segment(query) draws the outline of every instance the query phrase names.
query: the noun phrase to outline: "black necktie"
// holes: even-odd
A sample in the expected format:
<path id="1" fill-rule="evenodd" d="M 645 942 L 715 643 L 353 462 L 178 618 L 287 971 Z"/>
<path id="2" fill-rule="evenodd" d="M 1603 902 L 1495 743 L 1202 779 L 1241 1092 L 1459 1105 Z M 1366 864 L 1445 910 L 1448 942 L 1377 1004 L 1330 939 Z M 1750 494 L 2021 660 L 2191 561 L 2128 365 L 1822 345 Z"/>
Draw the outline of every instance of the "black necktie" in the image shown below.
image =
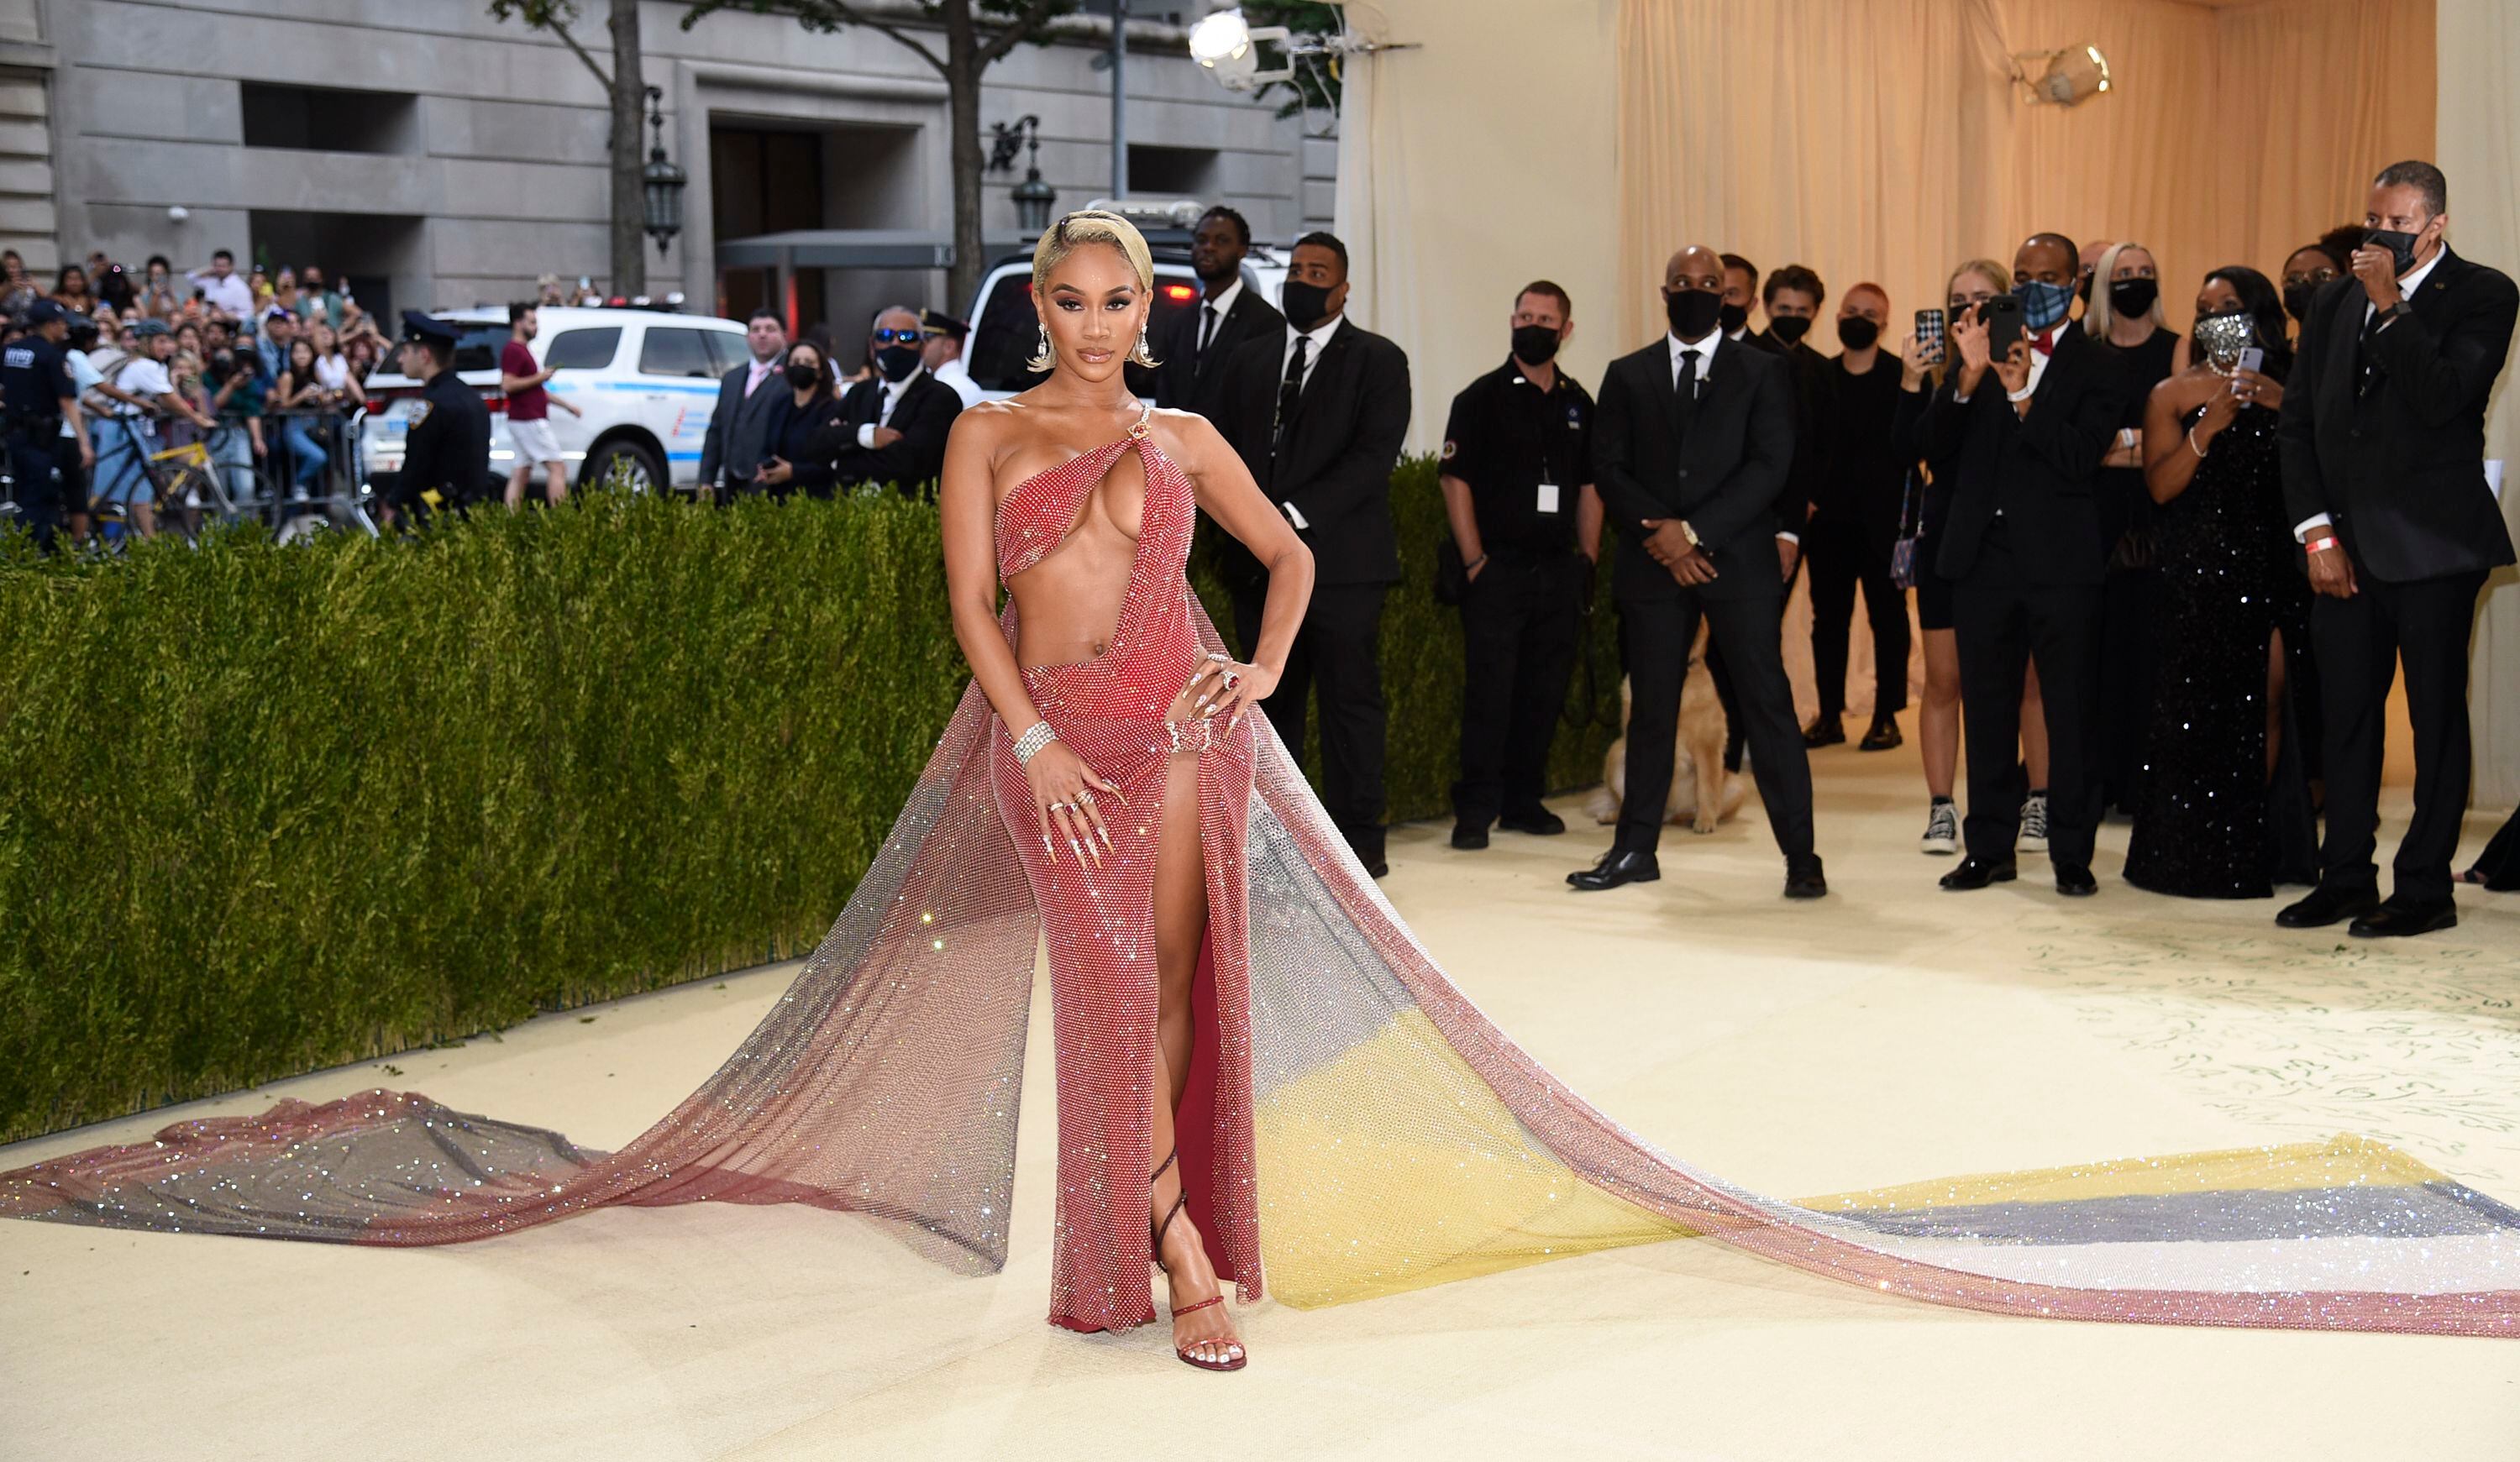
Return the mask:
<path id="1" fill-rule="evenodd" d="M 1203 306 L 1201 324 L 1193 359 L 1195 363 L 1202 359 L 1212 340 L 1219 319 L 1215 306 L 1212 302 Z"/>
<path id="2" fill-rule="evenodd" d="M 1279 393 L 1273 438 L 1273 453 L 1282 450 L 1289 423 L 1297 406 L 1303 386 L 1307 353 L 1310 342 L 1308 336 L 1298 335 Z"/>
<path id="3" fill-rule="evenodd" d="M 1681 355 L 1680 370 L 1675 390 L 1675 406 L 1679 421 L 1685 429 L 1693 419 L 1698 387 L 1698 355 L 1696 351 L 1684 349 Z"/>

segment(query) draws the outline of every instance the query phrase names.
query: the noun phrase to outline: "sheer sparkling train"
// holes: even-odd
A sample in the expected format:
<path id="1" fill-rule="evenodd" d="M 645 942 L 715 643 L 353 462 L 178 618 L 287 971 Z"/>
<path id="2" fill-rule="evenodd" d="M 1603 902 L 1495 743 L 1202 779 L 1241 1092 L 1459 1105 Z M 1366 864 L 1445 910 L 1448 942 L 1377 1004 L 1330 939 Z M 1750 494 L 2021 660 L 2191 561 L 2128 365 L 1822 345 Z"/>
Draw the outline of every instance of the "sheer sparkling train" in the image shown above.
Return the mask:
<path id="1" fill-rule="evenodd" d="M 968 687 L 890 835 L 822 945 L 772 1012 L 699 1090 L 617 1154 L 590 1153 L 546 1130 L 454 1112 L 416 1094 L 376 1090 L 319 1107 L 286 1101 L 259 1117 L 181 1123 L 148 1143 L 90 1151 L 0 1175 L 0 1215 L 124 1227 L 413 1246 L 473 1240 L 615 1204 L 797 1203 L 871 1216 L 943 1263 L 976 1273 L 1004 1264 L 1030 984 L 1045 930 L 1054 986 L 1058 1142 L 1052 1320 L 1077 1329 L 1121 1328 L 1152 1319 L 1146 1182 L 1156 1001 L 1150 894 L 1155 803 L 1176 749 L 1194 751 L 1210 921 L 1197 983 L 1198 1050 L 1179 1123 L 1186 1183 L 1214 1263 L 1246 1302 L 1267 1293 L 1300 1307 L 1356 1300 L 1612 1247 L 1700 1234 L 1867 1288 L 1983 1310 L 2087 1319 L 2520 1335 L 2520 1214 L 2377 1143 L 2353 1139 L 1954 1179 L 1792 1204 L 1752 1194 L 1659 1151 L 1564 1088 L 1454 988 L 1353 858 L 1262 715 L 1168 735 L 1162 711 L 1200 654 L 1223 646 L 1184 576 L 1194 513 L 1189 481 L 1152 442 L 1136 433 L 1020 484 L 998 513 L 1002 578 L 1054 552 L 1121 454 L 1136 450 L 1148 480 L 1144 524 L 1116 636 L 1096 660 L 1024 672 L 1042 714 L 1128 800 L 1105 866 L 1046 858 L 1009 736 L 975 685 Z"/>

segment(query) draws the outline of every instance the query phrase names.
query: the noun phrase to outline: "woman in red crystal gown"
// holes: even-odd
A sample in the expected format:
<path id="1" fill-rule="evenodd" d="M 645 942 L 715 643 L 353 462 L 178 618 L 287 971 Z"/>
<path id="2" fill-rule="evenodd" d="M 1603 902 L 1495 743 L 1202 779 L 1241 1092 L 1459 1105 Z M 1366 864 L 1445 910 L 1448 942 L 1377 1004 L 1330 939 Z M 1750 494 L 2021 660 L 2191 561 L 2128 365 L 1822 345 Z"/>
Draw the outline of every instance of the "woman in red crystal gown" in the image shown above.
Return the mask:
<path id="1" fill-rule="evenodd" d="M 1241 713 L 1276 687 L 1311 590 L 1312 556 L 1213 426 L 1194 414 L 1147 412 L 1123 378 L 1127 361 L 1147 364 L 1152 263 L 1135 229 L 1105 214 L 1062 218 L 1036 250 L 1033 290 L 1048 378 L 1014 398 L 978 405 L 958 419 L 944 464 L 941 503 L 947 580 L 957 637 L 999 722 L 991 777 L 1048 933 L 1056 1027 L 1059 1139 L 1053 1320 L 1078 1330 L 1119 1329 L 1152 1318 L 1144 1241 L 1169 1276 L 1176 1351 L 1194 1365 L 1238 1368 L 1243 1352 L 1223 1306 L 1218 1274 L 1256 1272 L 1246 1018 L 1210 1022 L 1223 1045 L 1190 1112 L 1211 1119 L 1184 1161 L 1174 1132 L 1192 1070 L 1194 975 L 1210 940 L 1230 947 L 1206 961 L 1231 1009 L 1247 1010 L 1234 850 L 1242 847 L 1252 777 L 1252 732 Z M 1271 574 L 1262 631 L 1247 665 L 1205 650 L 1193 625 L 1184 570 L 1196 506 L 1250 549 Z M 1012 646 L 998 611 L 1001 582 L 1013 603 Z M 1186 1180 L 1206 1198 L 1191 1217 Z"/>
<path id="2" fill-rule="evenodd" d="M 1147 317 L 1148 253 L 1125 221 L 1070 214 L 1036 254 L 1046 380 L 1012 401 L 966 412 L 948 446 L 942 521 L 957 634 L 975 673 L 885 840 L 797 979 L 709 1080 L 617 1152 L 389 1089 L 166 1126 L 154 1138 L 0 1172 L 0 1217 L 153 1231 L 412 1246 L 469 1243 L 611 1207 L 786 1203 L 864 1216 L 967 1275 L 1005 1267 L 1028 1018 L 1045 935 L 1053 989 L 1058 1154 L 1051 1320 L 1076 1330 L 1122 1330 L 1155 1318 L 1148 1260 L 1167 1268 L 1176 1353 L 1208 1369 L 1243 1363 L 1220 1285 L 1296 1307 L 1343 1304 L 1634 1244 L 1701 1236 L 1868 1290 L 2012 1316 L 2520 1337 L 2520 1211 L 2363 1137 L 1949 1178 L 1790 1202 L 1755 1193 L 1659 1149 L 1567 1088 L 1457 989 L 1360 864 L 1253 703 L 1272 689 L 1310 591 L 1310 558 L 1203 421 L 1136 408 L 1119 377 Z M 1232 663 L 1183 571 L 1200 509 L 1272 567 L 1254 663 Z"/>

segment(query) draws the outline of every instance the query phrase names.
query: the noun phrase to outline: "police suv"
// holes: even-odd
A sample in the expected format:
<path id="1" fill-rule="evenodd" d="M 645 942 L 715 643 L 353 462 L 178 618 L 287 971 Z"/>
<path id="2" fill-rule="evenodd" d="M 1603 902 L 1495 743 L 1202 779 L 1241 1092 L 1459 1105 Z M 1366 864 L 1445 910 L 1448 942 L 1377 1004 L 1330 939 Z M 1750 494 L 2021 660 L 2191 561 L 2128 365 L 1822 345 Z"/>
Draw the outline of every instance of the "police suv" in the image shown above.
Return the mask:
<path id="1" fill-rule="evenodd" d="M 735 321 L 638 308 L 546 306 L 538 310 L 538 332 L 530 347 L 540 365 L 559 368 L 545 387 L 553 398 L 578 407 L 581 417 L 554 405 L 548 421 L 579 486 L 605 481 L 616 463 L 626 464 L 633 492 L 696 484 L 702 444 L 724 373 L 749 361 L 743 325 Z M 503 476 L 517 465 L 507 427 L 497 358 L 511 335 L 506 305 L 489 305 L 434 313 L 461 332 L 453 366 L 465 382 L 479 390 L 492 415 L 491 468 Z M 382 370 L 366 382 L 369 405 L 360 437 L 363 475 L 400 468 L 407 432 L 420 399 L 421 383 L 390 370 Z"/>

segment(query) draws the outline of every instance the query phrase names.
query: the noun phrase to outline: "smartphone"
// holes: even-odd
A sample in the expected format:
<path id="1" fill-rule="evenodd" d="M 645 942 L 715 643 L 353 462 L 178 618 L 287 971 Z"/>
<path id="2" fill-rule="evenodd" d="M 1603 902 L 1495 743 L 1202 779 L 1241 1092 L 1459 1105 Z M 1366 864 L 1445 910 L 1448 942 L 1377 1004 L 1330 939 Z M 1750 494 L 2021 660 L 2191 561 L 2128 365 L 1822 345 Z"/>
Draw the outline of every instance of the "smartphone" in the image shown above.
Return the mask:
<path id="1" fill-rule="evenodd" d="M 2263 374 L 2265 353 L 2262 347 L 2252 345 L 2243 348 L 2238 354 L 2235 365 L 2235 372 L 2241 371 Z"/>
<path id="2" fill-rule="evenodd" d="M 1988 346 L 1991 360 L 2001 362 L 2007 357 L 2013 344 L 2026 338 L 2019 298 L 2010 294 L 1997 294 L 1980 305 L 1980 318 L 1989 331 Z"/>
<path id="3" fill-rule="evenodd" d="M 1947 346 L 1946 313 L 1938 307 L 1915 310 L 1913 320 L 1914 346 L 1920 365 L 1939 365 L 1945 361 Z"/>

